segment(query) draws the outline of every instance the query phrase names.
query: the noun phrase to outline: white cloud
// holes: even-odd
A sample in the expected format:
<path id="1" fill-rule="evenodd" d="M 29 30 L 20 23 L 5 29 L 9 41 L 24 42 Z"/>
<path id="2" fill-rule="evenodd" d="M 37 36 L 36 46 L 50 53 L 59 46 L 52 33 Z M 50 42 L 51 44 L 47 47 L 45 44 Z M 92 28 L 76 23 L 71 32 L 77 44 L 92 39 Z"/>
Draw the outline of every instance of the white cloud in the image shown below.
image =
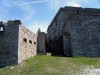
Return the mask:
<path id="1" fill-rule="evenodd" d="M 50 0 L 49 5 L 50 8 L 56 10 L 57 10 L 61 7 L 69 6 L 80 7 L 82 5 L 78 2 L 76 1 L 78 0 Z"/>
<path id="2" fill-rule="evenodd" d="M 74 0 L 69 0 L 66 5 L 69 6 L 80 7 L 81 7 L 81 4 L 77 2 Z"/>
<path id="3" fill-rule="evenodd" d="M 88 2 L 92 0 L 51 0 L 49 1 L 47 6 L 52 9 L 56 10 L 56 11 L 61 7 L 69 6 L 80 7 L 84 4 L 90 3 Z"/>
<path id="4" fill-rule="evenodd" d="M 27 26 L 27 28 L 36 33 L 37 33 L 38 28 L 42 29 L 41 30 L 41 31 L 46 32 L 49 24 L 49 22 L 45 21 L 40 21 L 42 22 L 38 21 L 34 21 L 34 22 Z"/>

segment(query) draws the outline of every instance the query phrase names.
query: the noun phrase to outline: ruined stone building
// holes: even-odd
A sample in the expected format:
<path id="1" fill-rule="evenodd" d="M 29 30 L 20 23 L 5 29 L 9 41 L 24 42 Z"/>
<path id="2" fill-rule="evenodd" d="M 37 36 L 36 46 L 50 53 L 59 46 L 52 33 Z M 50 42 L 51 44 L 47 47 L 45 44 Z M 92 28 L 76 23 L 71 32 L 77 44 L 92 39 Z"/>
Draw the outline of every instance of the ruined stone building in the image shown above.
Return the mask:
<path id="1" fill-rule="evenodd" d="M 38 54 L 46 54 L 46 52 L 50 52 L 54 55 L 58 55 L 73 56 L 81 56 L 96 57 L 100 57 L 100 9 L 89 8 L 73 7 L 63 7 L 65 8 L 60 8 L 58 12 L 49 26 L 47 30 L 47 34 L 43 32 L 38 32 L 40 33 L 36 34 L 24 27 L 19 20 L 12 21 L 12 20 L 5 22 L 0 21 L 0 67 L 2 67 L 8 65 L 17 64 L 22 62 L 22 61 L 27 59 Z"/>
<path id="2" fill-rule="evenodd" d="M 20 20 L 14 20 L 16 21 L 10 21 L 6 22 L 6 23 L 1 21 L 0 24 L 0 67 L 2 67 L 8 65 L 16 64 L 20 63 L 24 60 L 29 58 L 35 55 L 36 55 L 37 39 L 37 35 L 32 32 L 24 27 L 21 23 Z"/>
<path id="3" fill-rule="evenodd" d="M 60 8 L 60 9 L 49 26 L 47 30 L 47 34 L 48 44 L 49 49 L 53 54 L 69 56 L 80 56 L 95 57 L 99 57 L 100 55 L 100 9 L 89 8 L 73 7 L 63 7 L 65 8 Z"/>

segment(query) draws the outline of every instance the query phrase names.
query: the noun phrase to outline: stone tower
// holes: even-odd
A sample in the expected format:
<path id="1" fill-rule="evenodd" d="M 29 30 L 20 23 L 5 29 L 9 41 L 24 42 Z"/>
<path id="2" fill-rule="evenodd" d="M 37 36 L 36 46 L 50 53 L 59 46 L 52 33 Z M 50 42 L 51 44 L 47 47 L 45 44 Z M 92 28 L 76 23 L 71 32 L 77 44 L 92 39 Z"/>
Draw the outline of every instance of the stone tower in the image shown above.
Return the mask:
<path id="1" fill-rule="evenodd" d="M 46 33 L 45 32 L 41 32 L 40 28 L 37 33 L 38 34 L 37 39 L 37 54 L 45 54 L 46 52 Z"/>

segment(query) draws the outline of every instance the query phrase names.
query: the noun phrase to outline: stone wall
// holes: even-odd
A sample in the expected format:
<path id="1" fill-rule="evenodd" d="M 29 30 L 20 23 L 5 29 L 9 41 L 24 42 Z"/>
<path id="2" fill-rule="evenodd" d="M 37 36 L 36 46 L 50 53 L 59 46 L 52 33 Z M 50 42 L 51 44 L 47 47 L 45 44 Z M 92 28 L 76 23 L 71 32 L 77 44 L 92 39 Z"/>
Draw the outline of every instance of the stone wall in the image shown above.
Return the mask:
<path id="1" fill-rule="evenodd" d="M 44 32 L 40 32 L 38 33 L 37 42 L 37 54 L 45 54 L 46 52 L 46 33 Z"/>
<path id="2" fill-rule="evenodd" d="M 19 28 L 19 43 L 18 47 L 19 45 L 18 50 L 18 63 L 22 62 L 22 61 L 27 59 L 31 57 L 36 55 L 37 53 L 36 54 L 37 47 L 36 49 L 37 45 L 37 35 L 32 32 L 31 31 L 27 29 L 23 26 L 20 25 Z"/>
<path id="3" fill-rule="evenodd" d="M 22 27 L 20 20 L 16 20 L 14 21 L 9 21 L 6 23 L 0 22 L 0 26 L 1 28 L 2 26 L 3 27 L 3 31 L 2 31 L 0 27 L 0 29 L 0 67 L 8 66 L 9 65 L 21 63 L 22 61 L 27 59 L 35 55 L 36 55 L 37 39 L 37 35 L 32 32 L 24 27 L 23 25 Z"/>
<path id="4" fill-rule="evenodd" d="M 61 48 L 62 50 L 61 44 L 63 47 L 62 37 L 60 37 L 62 34 L 64 22 L 65 21 L 64 18 L 65 15 L 64 12 L 61 12 L 59 13 L 60 10 L 59 10 L 56 16 L 55 18 L 54 16 L 54 18 L 47 30 L 47 33 L 48 45 L 50 52 L 52 52 L 52 54 L 56 55 L 57 54 L 61 54 Z M 59 14 L 59 15 L 58 16 L 58 14 Z"/>
<path id="5" fill-rule="evenodd" d="M 72 43 L 73 56 L 83 56 L 96 57 L 98 56 L 99 58 L 100 54 L 100 16 L 95 16 L 81 15 L 77 15 L 73 20 L 71 24 L 71 42 L 72 40 L 71 45 Z"/>
<path id="6" fill-rule="evenodd" d="M 100 33 L 100 22 L 99 24 L 100 18 L 100 9 L 87 8 L 75 7 L 63 7 L 65 8 L 60 8 L 60 9 L 54 18 L 47 30 L 47 35 L 48 43 L 49 51 L 50 49 L 52 53 L 56 53 L 60 54 L 61 53 L 67 56 L 84 56 L 95 57 L 100 56 L 99 47 L 100 41 L 99 37 L 100 39 L 99 31 Z"/>
<path id="7" fill-rule="evenodd" d="M 1 45 L 0 46 L 0 66 L 2 67 L 8 65 L 12 65 L 13 63 L 16 64 L 18 63 L 18 37 L 19 25 L 17 25 L 13 23 L 14 24 L 9 24 L 3 25 L 3 30 L 4 31 L 0 32 L 0 44 L 3 44 Z"/>
<path id="8" fill-rule="evenodd" d="M 64 20 L 66 13 L 65 15 L 63 11 L 59 13 L 60 14 L 56 16 L 50 25 L 47 31 L 48 32 L 48 36 L 47 34 L 48 38 L 50 38 L 51 39 L 59 37 L 61 34 L 62 36 L 63 27 L 65 22 L 65 18 Z"/>

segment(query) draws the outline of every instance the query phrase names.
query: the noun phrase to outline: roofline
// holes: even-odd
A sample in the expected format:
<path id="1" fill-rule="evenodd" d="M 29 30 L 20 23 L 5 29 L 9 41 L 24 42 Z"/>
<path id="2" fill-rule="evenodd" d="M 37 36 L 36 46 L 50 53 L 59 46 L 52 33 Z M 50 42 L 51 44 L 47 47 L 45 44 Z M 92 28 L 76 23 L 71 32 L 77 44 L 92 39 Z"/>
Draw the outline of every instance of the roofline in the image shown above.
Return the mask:
<path id="1" fill-rule="evenodd" d="M 52 24 L 60 13 L 60 12 L 64 11 L 68 11 L 67 10 L 66 8 L 77 8 L 75 9 L 78 13 L 78 11 L 84 11 L 88 13 L 88 12 L 91 13 L 89 12 L 94 13 L 100 13 L 100 11 L 97 10 L 100 10 L 99 8 L 87 8 L 77 7 L 73 7 L 65 6 L 65 7 L 61 7 L 58 11 L 56 15 L 53 19 L 49 26 L 48 27 L 47 32 L 51 26 L 52 26 Z M 67 9 L 69 10 L 71 9 Z M 77 9 L 79 10 L 76 10 Z M 95 10 L 96 10 L 96 11 L 95 12 Z"/>
<path id="2" fill-rule="evenodd" d="M 77 7 L 65 6 L 66 7 L 62 7 L 60 8 L 55 16 L 48 27 L 47 31 L 51 26 L 52 24 L 60 13 L 61 12 L 66 10 L 63 10 L 67 7 L 68 8 L 80 8 L 82 7 Z"/>

